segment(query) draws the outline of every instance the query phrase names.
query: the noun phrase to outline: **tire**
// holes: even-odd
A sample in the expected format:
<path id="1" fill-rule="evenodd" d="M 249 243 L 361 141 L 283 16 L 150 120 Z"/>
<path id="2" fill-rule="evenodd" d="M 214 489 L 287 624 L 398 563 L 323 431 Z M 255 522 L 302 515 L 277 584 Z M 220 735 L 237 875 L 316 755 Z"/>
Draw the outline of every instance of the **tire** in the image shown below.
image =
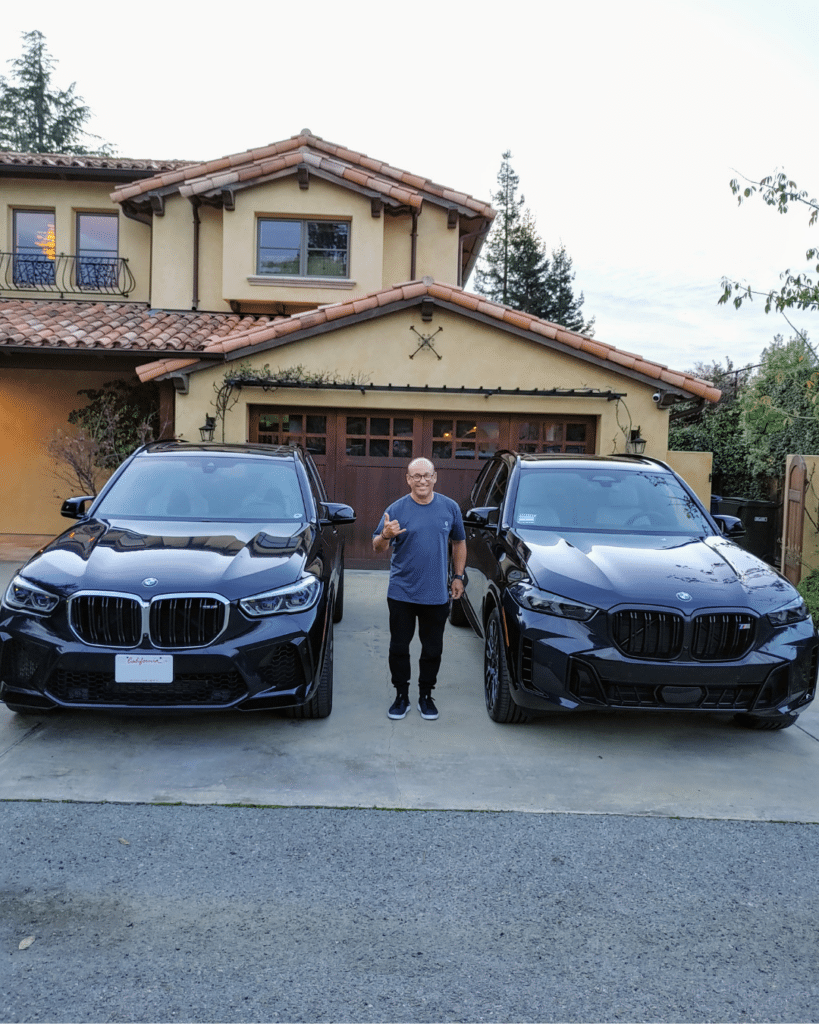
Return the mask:
<path id="1" fill-rule="evenodd" d="M 470 624 L 464 612 L 461 599 L 450 601 L 449 621 L 453 626 L 460 627 L 469 626 Z"/>
<path id="2" fill-rule="evenodd" d="M 332 712 L 334 647 L 333 626 L 329 625 L 330 634 L 328 638 L 323 667 L 318 685 L 311 699 L 306 704 L 289 709 L 291 717 L 297 719 L 320 719 L 328 717 Z"/>
<path id="3" fill-rule="evenodd" d="M 333 622 L 338 623 L 342 621 L 344 610 L 344 568 L 342 564 L 339 574 L 339 580 L 335 596 L 335 602 L 333 612 Z"/>
<path id="4" fill-rule="evenodd" d="M 742 714 L 737 714 L 732 720 L 735 725 L 742 728 L 760 731 L 776 731 L 788 728 L 797 722 L 798 715 L 791 715 L 774 718 L 762 717 L 747 713 Z"/>
<path id="5" fill-rule="evenodd" d="M 495 607 L 490 614 L 485 631 L 484 660 L 484 679 L 486 707 L 490 718 L 497 723 L 506 724 L 513 724 L 526 721 L 528 716 L 513 700 L 510 691 L 510 680 L 499 610 Z"/>

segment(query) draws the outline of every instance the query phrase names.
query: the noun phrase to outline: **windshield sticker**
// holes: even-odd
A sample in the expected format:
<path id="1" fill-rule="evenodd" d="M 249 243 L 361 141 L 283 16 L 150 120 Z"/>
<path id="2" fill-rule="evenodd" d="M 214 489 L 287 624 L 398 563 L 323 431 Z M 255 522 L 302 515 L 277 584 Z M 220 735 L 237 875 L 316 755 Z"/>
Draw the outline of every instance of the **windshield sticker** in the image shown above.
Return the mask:
<path id="1" fill-rule="evenodd" d="M 536 513 L 519 513 L 518 518 L 518 523 L 534 523 L 536 520 Z"/>

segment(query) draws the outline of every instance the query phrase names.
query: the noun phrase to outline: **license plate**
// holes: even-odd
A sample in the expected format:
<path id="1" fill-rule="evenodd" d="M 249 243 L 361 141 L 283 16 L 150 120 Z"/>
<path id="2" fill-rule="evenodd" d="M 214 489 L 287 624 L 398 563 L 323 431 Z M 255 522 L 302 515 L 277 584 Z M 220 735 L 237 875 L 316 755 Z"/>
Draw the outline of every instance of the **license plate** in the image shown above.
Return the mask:
<path id="1" fill-rule="evenodd" d="M 125 654 L 115 656 L 115 683 L 141 683 L 164 684 L 173 682 L 173 656 L 163 655 Z"/>

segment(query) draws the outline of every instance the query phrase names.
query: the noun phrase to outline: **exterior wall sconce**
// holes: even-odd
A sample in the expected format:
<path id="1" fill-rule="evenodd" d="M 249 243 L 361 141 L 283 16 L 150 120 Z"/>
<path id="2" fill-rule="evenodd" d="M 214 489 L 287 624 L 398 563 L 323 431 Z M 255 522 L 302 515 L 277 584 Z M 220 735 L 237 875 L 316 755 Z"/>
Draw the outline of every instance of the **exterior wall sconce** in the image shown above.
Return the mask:
<path id="1" fill-rule="evenodd" d="M 628 439 L 626 443 L 626 453 L 631 454 L 640 455 L 644 454 L 647 441 L 640 436 L 640 426 L 636 428 L 632 428 Z"/>
<path id="2" fill-rule="evenodd" d="M 204 443 L 213 440 L 216 423 L 216 418 L 206 414 L 204 425 L 200 426 L 199 430 L 201 439 Z"/>

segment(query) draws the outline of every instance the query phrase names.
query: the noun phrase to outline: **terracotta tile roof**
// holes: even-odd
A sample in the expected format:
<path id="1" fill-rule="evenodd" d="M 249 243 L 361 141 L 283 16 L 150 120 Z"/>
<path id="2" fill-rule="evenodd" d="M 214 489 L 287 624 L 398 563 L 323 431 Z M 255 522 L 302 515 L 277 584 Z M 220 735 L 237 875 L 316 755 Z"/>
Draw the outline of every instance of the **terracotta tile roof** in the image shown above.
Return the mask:
<path id="1" fill-rule="evenodd" d="M 360 312 L 379 308 L 385 313 L 393 305 L 429 297 L 531 334 L 536 339 L 545 338 L 571 349 L 591 355 L 604 363 L 610 363 L 613 372 L 638 374 L 692 395 L 714 402 L 719 400 L 721 392 L 711 384 L 692 375 L 676 371 L 632 353 L 624 352 L 597 340 L 469 293 L 450 285 L 440 284 L 428 277 L 421 281 L 407 282 L 361 298 L 335 304 L 232 332 L 228 338 L 214 338 L 203 348 L 205 352 L 226 354 L 246 350 L 291 334 L 332 323 L 342 327 L 344 318 L 353 318 Z M 164 363 L 155 362 L 137 366 L 137 373 L 144 382 L 169 372 Z M 172 368 L 176 370 L 195 365 L 197 360 L 191 359 Z"/>
<path id="2" fill-rule="evenodd" d="M 224 188 L 270 175 L 302 163 L 319 170 L 382 194 L 402 204 L 418 208 L 425 198 L 450 206 L 458 206 L 475 215 L 491 220 L 496 214 L 489 204 L 452 190 L 419 176 L 321 139 L 305 129 L 300 134 L 283 141 L 237 154 L 169 170 L 114 191 L 110 197 L 116 202 L 122 202 L 160 189 L 178 188 L 181 194 L 190 196 Z"/>
<path id="3" fill-rule="evenodd" d="M 21 170 L 25 168 L 51 168 L 55 171 L 69 169 L 95 169 L 125 171 L 149 172 L 153 175 L 191 165 L 194 161 L 121 158 L 117 156 L 99 156 L 68 154 L 48 154 L 0 151 L 0 170 L 15 168 Z"/>
<path id="4" fill-rule="evenodd" d="M 249 325 L 266 324 L 273 318 L 265 316 L 241 316 L 224 313 L 152 310 L 143 304 L 6 299 L 0 299 L 0 347 L 23 347 L 35 349 L 69 349 L 95 351 L 144 351 L 146 355 L 177 351 L 186 353 L 202 351 L 210 344 L 228 339 L 233 332 L 246 335 Z"/>

